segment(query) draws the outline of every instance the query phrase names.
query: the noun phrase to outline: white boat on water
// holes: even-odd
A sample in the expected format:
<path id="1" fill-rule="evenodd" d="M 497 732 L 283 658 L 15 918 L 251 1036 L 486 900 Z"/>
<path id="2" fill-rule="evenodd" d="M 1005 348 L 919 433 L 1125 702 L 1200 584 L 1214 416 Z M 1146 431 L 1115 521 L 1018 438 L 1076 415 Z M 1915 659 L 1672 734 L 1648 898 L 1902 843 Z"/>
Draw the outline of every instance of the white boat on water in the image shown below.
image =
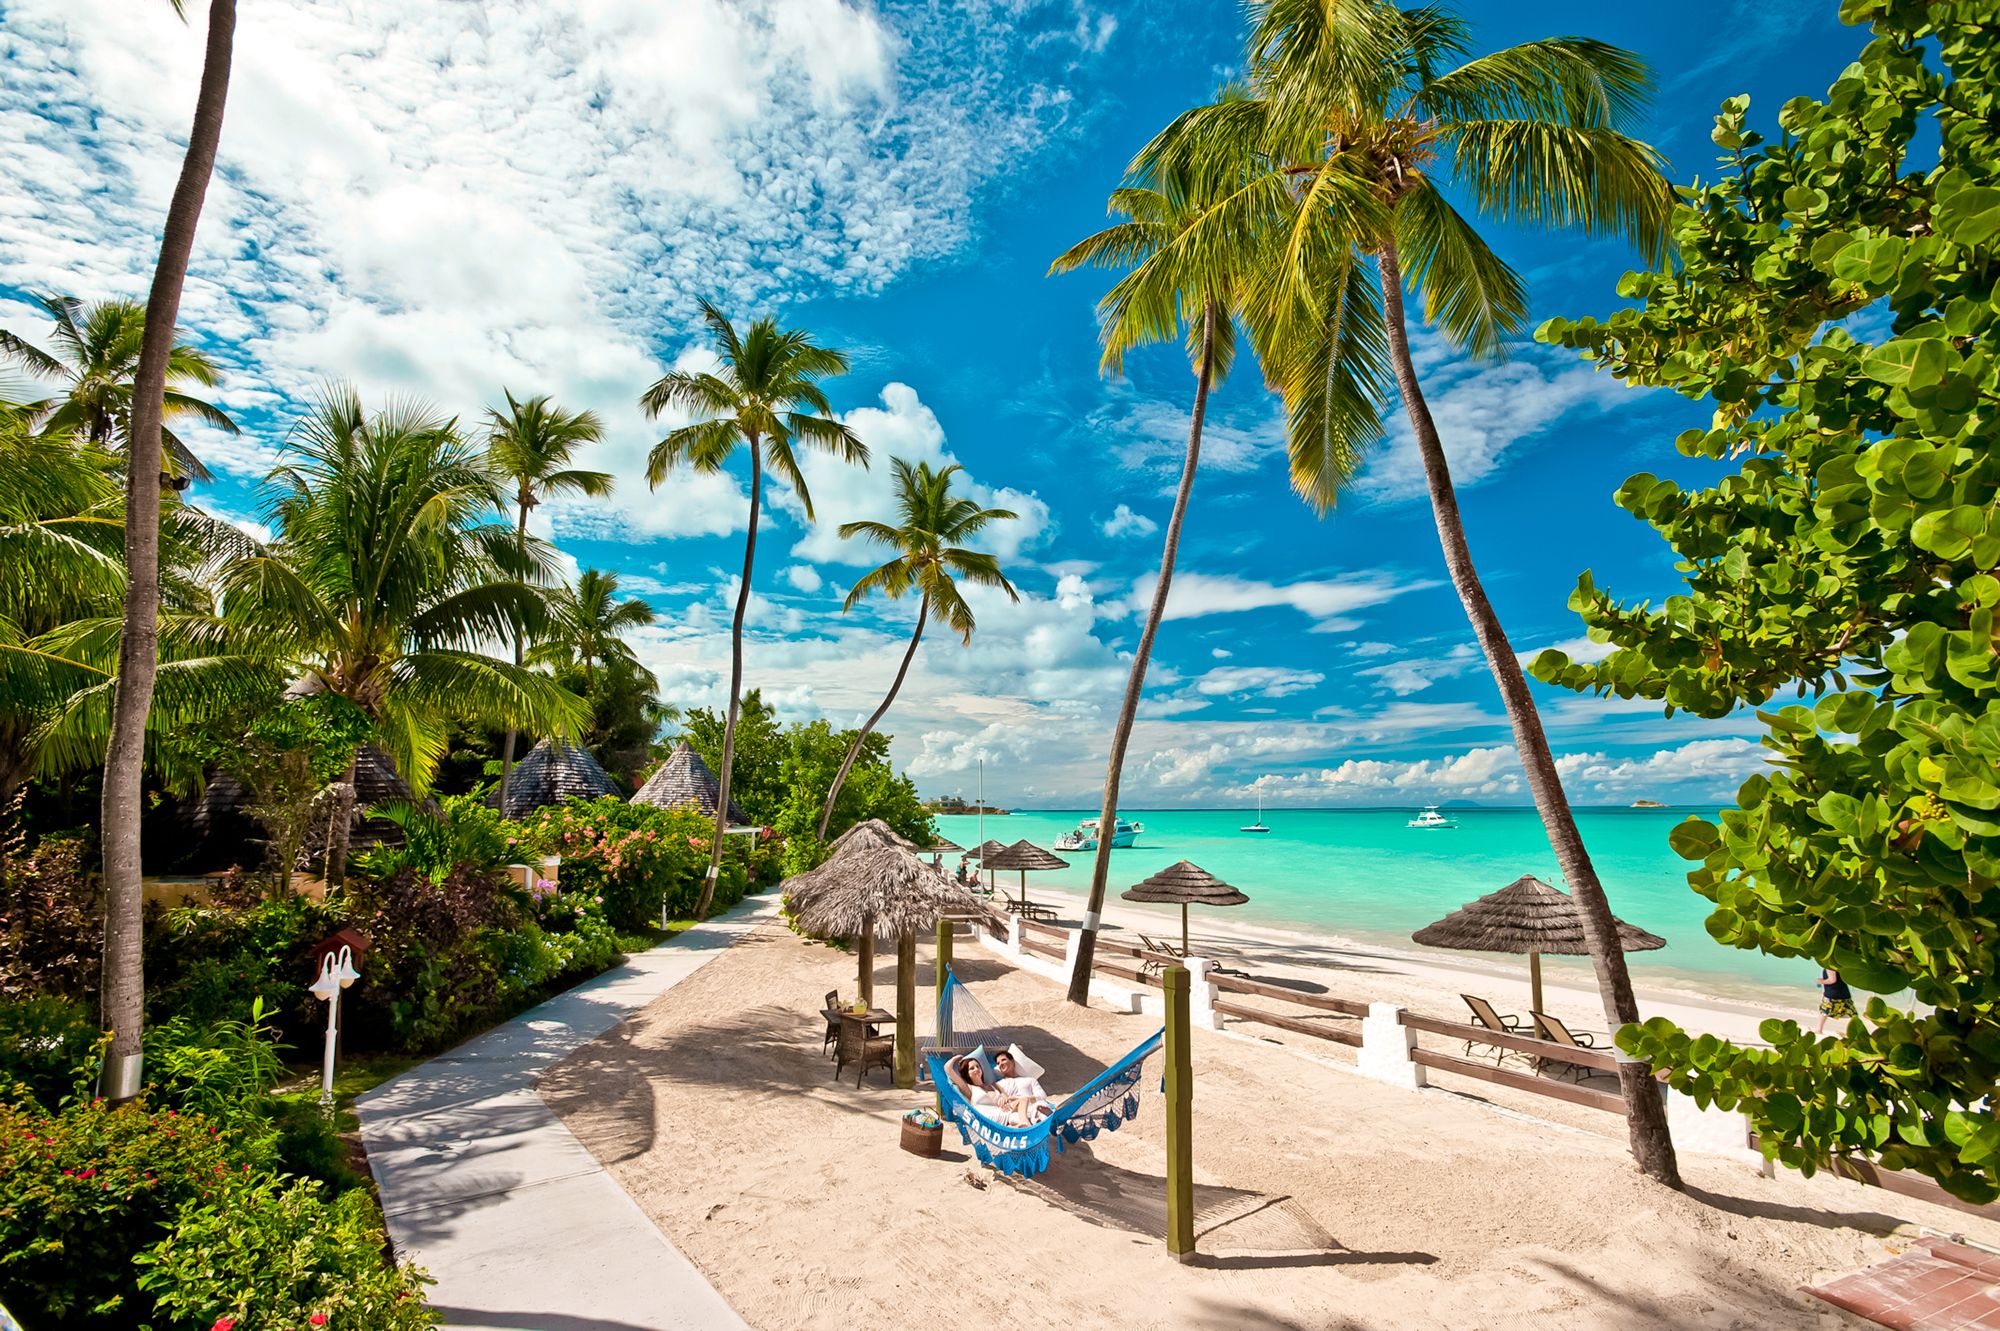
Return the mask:
<path id="1" fill-rule="evenodd" d="M 1057 838 L 1055 848 L 1061 851 L 1093 851 L 1098 848 L 1100 819 L 1092 818 L 1081 821 L 1076 829 Z M 1121 817 L 1116 819 L 1110 841 L 1111 848 L 1128 848 L 1135 844 L 1137 836 L 1144 831 L 1143 824 L 1130 822 Z"/>
<path id="2" fill-rule="evenodd" d="M 1262 818 L 1261 794 L 1258 795 L 1257 818 L 1253 824 L 1240 827 L 1238 831 L 1246 833 L 1267 833 L 1271 830 L 1263 823 Z"/>
<path id="3" fill-rule="evenodd" d="M 1437 806 L 1428 806 L 1416 817 L 1408 821 L 1406 825 L 1411 828 L 1428 829 L 1450 829 L 1456 827 L 1456 822 L 1441 815 Z"/>

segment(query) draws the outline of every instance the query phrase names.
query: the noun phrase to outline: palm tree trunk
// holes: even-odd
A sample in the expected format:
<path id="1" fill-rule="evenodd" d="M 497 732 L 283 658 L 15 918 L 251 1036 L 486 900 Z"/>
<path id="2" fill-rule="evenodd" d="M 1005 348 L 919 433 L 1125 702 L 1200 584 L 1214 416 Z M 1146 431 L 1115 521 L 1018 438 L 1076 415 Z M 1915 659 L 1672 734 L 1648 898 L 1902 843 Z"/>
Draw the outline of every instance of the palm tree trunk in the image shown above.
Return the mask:
<path id="1" fill-rule="evenodd" d="M 751 587 L 761 496 L 761 463 L 758 437 L 754 434 L 748 439 L 752 477 L 749 522 L 741 580 L 732 623 L 732 669 L 721 765 L 715 827 L 710 861 L 694 918 L 705 918 L 713 899 L 718 880 L 728 822 L 736 728 L 738 722 L 743 664 L 742 634 Z"/>
<path id="2" fill-rule="evenodd" d="M 513 754 L 517 739 L 517 729 L 511 724 L 506 728 L 502 757 L 503 769 L 500 783 L 499 806 L 503 817 L 507 816 Z M 524 558 L 525 554 L 525 529 L 529 506 L 529 496 L 525 488 L 518 495 L 517 545 Z M 514 637 L 514 663 L 518 668 L 524 664 L 524 637 L 517 631 Z"/>
<path id="3" fill-rule="evenodd" d="M 898 671 L 886 696 L 865 723 L 850 746 L 829 790 L 816 836 L 821 841 L 825 840 L 837 797 L 869 734 L 873 731 L 892 704 L 904 681 L 918 646 L 927 620 L 929 598 L 926 592 L 921 600 L 916 625 Z"/>
<path id="4" fill-rule="evenodd" d="M 1184 520 L 1197 467 L 1212 372 L 1215 325 L 1221 313 L 1212 299 L 1204 309 L 1202 341 L 1197 371 L 1197 385 L 1186 452 L 1175 501 L 1166 534 L 1159 575 L 1146 622 L 1135 653 L 1114 733 L 1108 762 L 1089 897 L 1066 997 L 1074 1004 L 1087 1005 L 1100 914 L 1106 894 L 1110 856 L 1122 778 L 1122 766 L 1129 743 L 1153 645 L 1166 606 Z"/>
<path id="5" fill-rule="evenodd" d="M 350 760 L 342 779 L 335 787 L 334 808 L 330 819 L 324 858 L 324 884 L 329 891 L 344 887 L 347 860 L 351 841 L 353 813 L 356 802 L 356 783 L 358 760 L 358 749 Z"/>
<path id="6" fill-rule="evenodd" d="M 102 1020 L 113 1035 L 106 1068 L 106 1098 L 125 1099 L 138 1092 L 144 995 L 140 819 L 146 731 L 157 671 L 158 569 L 163 396 L 183 284 L 219 141 L 230 74 L 236 0 L 212 0 L 202 75 L 187 150 L 169 209 L 149 301 L 134 385 L 126 480 L 125 556 L 128 573 L 111 728 L 107 746 L 101 817 L 106 913 Z"/>
<path id="7" fill-rule="evenodd" d="M 1378 254 L 1386 329 L 1396 382 L 1424 464 L 1430 498 L 1448 572 L 1501 693 L 1526 779 L 1558 862 L 1582 916 L 1608 1028 L 1614 1031 L 1640 1019 L 1610 907 L 1578 830 L 1524 673 L 1477 575 L 1467 541 L 1441 441 L 1421 389 L 1407 341 L 1400 266 L 1396 247 L 1390 242 Z M 1647 1063 L 1620 1055 L 1618 1065 L 1632 1151 L 1643 1172 L 1672 1188 L 1681 1185 L 1662 1098 Z"/>

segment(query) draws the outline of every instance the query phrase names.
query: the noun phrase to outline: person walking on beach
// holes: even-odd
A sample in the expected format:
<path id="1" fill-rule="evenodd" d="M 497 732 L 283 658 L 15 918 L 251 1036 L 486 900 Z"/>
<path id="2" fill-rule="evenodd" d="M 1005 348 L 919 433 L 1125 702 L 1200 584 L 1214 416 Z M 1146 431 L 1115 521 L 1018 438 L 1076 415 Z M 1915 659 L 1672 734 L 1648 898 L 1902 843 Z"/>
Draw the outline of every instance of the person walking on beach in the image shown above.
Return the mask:
<path id="1" fill-rule="evenodd" d="M 1822 994 L 1818 1009 L 1820 1015 L 1816 1028 L 1816 1034 L 1822 1034 L 1827 1020 L 1831 1018 L 1841 1020 L 1853 1018 L 1856 1014 L 1849 988 L 1837 972 L 1829 967 L 1824 969 L 1817 982 Z"/>

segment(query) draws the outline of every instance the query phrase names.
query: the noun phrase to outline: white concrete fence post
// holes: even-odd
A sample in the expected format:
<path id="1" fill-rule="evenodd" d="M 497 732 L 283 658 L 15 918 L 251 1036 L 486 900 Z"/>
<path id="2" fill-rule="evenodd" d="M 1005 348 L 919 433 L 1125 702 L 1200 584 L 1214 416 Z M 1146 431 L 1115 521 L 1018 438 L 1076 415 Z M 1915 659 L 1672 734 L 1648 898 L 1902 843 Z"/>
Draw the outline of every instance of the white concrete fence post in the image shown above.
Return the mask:
<path id="1" fill-rule="evenodd" d="M 1183 962 L 1190 973 L 1190 1023 L 1195 1026 L 1218 1031 L 1223 1029 L 1222 1019 L 1214 1007 L 1218 992 L 1212 976 L 1216 963 L 1210 959 L 1190 956 Z"/>
<path id="2" fill-rule="evenodd" d="M 1676 1149 L 1728 1157 L 1753 1166 L 1767 1177 L 1773 1174 L 1772 1163 L 1760 1151 L 1749 1145 L 1750 1131 L 1748 1117 L 1739 1111 L 1726 1111 L 1714 1105 L 1703 1108 L 1690 1096 L 1663 1086 L 1668 1114 L 1669 1130 Z"/>
<path id="3" fill-rule="evenodd" d="M 1007 916 L 1006 947 L 1013 956 L 1018 959 L 1022 953 L 1023 943 L 1023 932 L 1021 916 L 1011 915 Z"/>
<path id="4" fill-rule="evenodd" d="M 1358 1069 L 1362 1074 L 1411 1091 L 1427 1087 L 1427 1069 L 1415 1062 L 1411 1055 L 1416 1046 L 1417 1031 L 1401 1023 L 1402 1008 L 1394 1003 L 1372 1002 L 1362 1024 L 1362 1044 L 1358 1054 Z"/>

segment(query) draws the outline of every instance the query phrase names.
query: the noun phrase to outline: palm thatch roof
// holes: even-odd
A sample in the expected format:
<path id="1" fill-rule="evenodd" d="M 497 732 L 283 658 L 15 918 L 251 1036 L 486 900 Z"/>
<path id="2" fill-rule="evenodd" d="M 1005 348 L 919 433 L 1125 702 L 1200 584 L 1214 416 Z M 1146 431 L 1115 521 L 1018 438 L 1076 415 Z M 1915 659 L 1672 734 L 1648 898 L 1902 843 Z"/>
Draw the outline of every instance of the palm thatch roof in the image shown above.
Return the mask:
<path id="1" fill-rule="evenodd" d="M 1245 904 L 1249 899 L 1247 895 L 1185 859 L 1171 865 L 1121 893 L 1121 899 L 1139 902 L 1191 905 L 1226 906 Z"/>
<path id="2" fill-rule="evenodd" d="M 593 799 L 616 793 L 613 781 L 589 750 L 554 739 L 543 739 L 513 767 L 507 783 L 507 796 L 503 807 L 498 787 L 487 795 L 485 802 L 509 819 L 520 819 L 539 807 L 561 804 L 571 797 Z"/>
<path id="3" fill-rule="evenodd" d="M 982 908 L 973 896 L 908 849 L 894 846 L 852 846 L 813 869 L 785 882 L 799 928 L 823 937 L 871 937 L 892 940 L 933 929 L 943 913 L 976 913 Z"/>
<path id="4" fill-rule="evenodd" d="M 1529 875 L 1524 875 L 1507 887 L 1478 899 L 1411 935 L 1418 944 L 1449 949 L 1525 954 L 1588 955 L 1582 914 L 1569 895 Z M 1664 939 L 1622 921 L 1616 921 L 1622 951 L 1651 951 L 1665 946 Z"/>
<path id="5" fill-rule="evenodd" d="M 938 836 L 925 849 L 925 853 L 939 854 L 962 853 L 964 848 L 946 837 Z"/>
<path id="6" fill-rule="evenodd" d="M 986 857 L 1003 852 L 1006 848 L 1005 844 L 995 840 L 988 840 L 969 853 L 969 857 L 980 862 L 984 865 Z"/>
<path id="7" fill-rule="evenodd" d="M 225 771 L 215 771 L 199 799 L 187 809 L 187 823 L 200 842 L 192 858 L 203 863 L 255 864 L 261 860 L 263 829 L 244 809 L 250 794 L 240 782 Z M 371 805 L 410 801 L 435 812 L 435 802 L 418 799 L 387 753 L 372 745 L 363 745 L 355 755 L 355 793 L 349 842 L 350 854 L 382 845 L 400 845 L 404 834 L 399 826 L 386 820 L 366 816 Z M 316 853 L 325 839 L 325 817 L 310 820 L 307 848 Z"/>
<path id="8" fill-rule="evenodd" d="M 1068 861 L 1023 839 L 987 854 L 985 845 L 981 847 L 981 864 L 983 868 L 998 870 L 1007 869 L 1036 871 L 1068 867 Z"/>
<path id="9" fill-rule="evenodd" d="M 720 793 L 720 784 L 714 773 L 684 739 L 678 743 L 665 762 L 633 796 L 631 802 L 669 809 L 693 809 L 709 817 L 715 816 Z M 750 820 L 732 797 L 727 822 L 737 825 L 748 825 Z"/>
<path id="10" fill-rule="evenodd" d="M 847 829 L 829 843 L 830 852 L 836 854 L 846 849 L 893 847 L 915 852 L 915 843 L 897 833 L 881 819 L 871 818 L 857 823 Z"/>

